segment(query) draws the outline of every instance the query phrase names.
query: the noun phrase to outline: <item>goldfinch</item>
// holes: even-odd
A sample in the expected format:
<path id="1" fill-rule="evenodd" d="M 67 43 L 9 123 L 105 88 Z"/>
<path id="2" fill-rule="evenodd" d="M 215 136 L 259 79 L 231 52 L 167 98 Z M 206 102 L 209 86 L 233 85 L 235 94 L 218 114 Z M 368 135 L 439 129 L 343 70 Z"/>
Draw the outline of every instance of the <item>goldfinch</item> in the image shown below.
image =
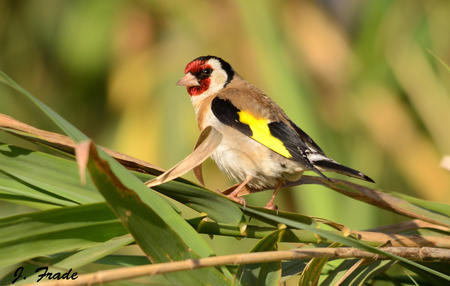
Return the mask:
<path id="1" fill-rule="evenodd" d="M 359 171 L 342 165 L 327 157 L 322 150 L 304 131 L 294 124 L 280 107 L 264 93 L 251 84 L 240 77 L 227 62 L 217 56 L 201 56 L 188 63 L 184 71 L 185 75 L 178 81 L 176 85 L 186 86 L 196 113 L 199 129 L 202 130 L 208 126 L 212 126 L 222 133 L 223 137 L 222 141 L 211 156 L 221 170 L 240 184 L 227 196 L 238 202 L 245 203 L 238 195 L 244 188 L 251 191 L 258 191 L 266 189 L 274 189 L 274 193 L 265 207 L 271 209 L 275 209 L 274 201 L 277 193 L 285 181 L 294 181 L 300 179 L 304 171 L 310 170 L 327 179 L 322 171 L 332 171 L 371 182 L 375 182 Z"/>

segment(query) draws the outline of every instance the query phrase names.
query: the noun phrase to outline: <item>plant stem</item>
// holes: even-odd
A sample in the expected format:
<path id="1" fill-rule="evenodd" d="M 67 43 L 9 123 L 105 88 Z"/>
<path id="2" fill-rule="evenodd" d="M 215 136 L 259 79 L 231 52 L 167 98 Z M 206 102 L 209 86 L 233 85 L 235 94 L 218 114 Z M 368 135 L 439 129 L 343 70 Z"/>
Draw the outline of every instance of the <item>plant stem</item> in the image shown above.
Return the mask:
<path id="1" fill-rule="evenodd" d="M 232 265 L 262 263 L 285 260 L 316 258 L 363 258 L 376 260 L 381 259 L 385 259 L 386 257 L 357 249 L 346 247 L 340 248 L 327 248 L 299 249 L 284 251 L 273 251 L 239 254 L 211 257 L 196 259 L 131 267 L 126 267 L 92 273 L 79 276 L 76 280 L 65 280 L 40 282 L 35 284 L 40 286 L 79 285 L 91 285 L 97 283 L 103 283 L 120 280 L 135 278 L 148 275 L 154 275 L 173 272 L 225 265 Z M 425 247 L 419 248 L 397 247 L 385 247 L 379 249 L 411 260 L 420 261 L 441 261 L 446 262 L 450 261 L 450 250 Z"/>

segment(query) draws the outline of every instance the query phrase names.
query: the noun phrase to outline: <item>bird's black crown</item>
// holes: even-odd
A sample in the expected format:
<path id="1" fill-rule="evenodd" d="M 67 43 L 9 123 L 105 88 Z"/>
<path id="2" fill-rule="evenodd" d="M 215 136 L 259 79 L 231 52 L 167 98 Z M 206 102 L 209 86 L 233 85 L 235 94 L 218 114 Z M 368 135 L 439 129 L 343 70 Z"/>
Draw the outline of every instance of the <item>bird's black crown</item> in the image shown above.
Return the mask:
<path id="1" fill-rule="evenodd" d="M 215 59 L 219 61 L 223 70 L 227 73 L 227 80 L 225 84 L 225 87 L 233 78 L 235 73 L 233 69 L 230 64 L 221 58 L 215 56 L 209 55 L 207 56 L 202 56 L 195 59 L 193 61 L 199 60 L 205 62 L 211 59 Z"/>

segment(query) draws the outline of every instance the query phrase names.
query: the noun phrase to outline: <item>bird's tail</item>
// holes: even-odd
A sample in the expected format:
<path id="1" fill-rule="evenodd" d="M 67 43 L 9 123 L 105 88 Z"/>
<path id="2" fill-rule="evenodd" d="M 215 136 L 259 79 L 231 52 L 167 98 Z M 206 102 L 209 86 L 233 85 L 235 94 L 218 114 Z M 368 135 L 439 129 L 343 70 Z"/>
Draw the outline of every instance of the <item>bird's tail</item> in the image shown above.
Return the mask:
<path id="1" fill-rule="evenodd" d="M 373 180 L 369 177 L 361 172 L 346 166 L 340 164 L 335 161 L 324 156 L 313 156 L 317 158 L 310 158 L 310 161 L 314 167 L 318 168 L 321 171 L 331 171 L 345 175 L 363 180 L 374 183 L 374 180 Z"/>

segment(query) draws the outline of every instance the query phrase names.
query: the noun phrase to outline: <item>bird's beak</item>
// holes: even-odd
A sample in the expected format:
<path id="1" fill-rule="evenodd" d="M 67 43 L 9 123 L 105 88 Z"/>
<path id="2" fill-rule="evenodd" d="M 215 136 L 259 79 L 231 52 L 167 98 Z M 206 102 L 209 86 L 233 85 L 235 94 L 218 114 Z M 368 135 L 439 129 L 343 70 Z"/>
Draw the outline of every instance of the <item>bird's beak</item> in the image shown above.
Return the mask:
<path id="1" fill-rule="evenodd" d="M 195 86 L 200 86 L 199 82 L 198 81 L 195 76 L 189 72 L 179 80 L 176 84 L 176 85 L 181 86 L 188 86 L 186 87 Z"/>

